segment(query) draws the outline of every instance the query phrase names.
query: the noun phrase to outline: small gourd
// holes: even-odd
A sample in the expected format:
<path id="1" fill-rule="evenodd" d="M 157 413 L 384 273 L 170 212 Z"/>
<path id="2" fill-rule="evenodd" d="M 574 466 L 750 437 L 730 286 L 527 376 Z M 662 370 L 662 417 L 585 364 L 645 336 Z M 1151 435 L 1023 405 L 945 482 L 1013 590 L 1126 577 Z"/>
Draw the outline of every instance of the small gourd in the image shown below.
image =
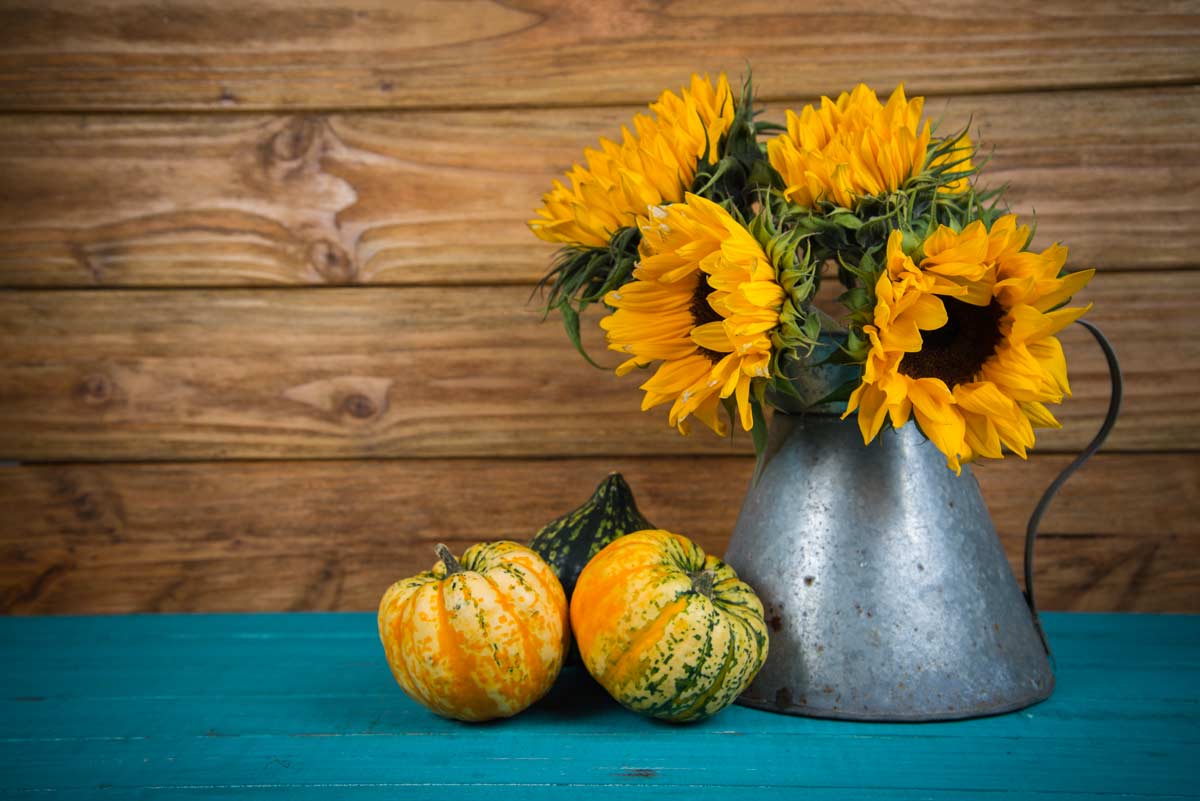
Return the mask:
<path id="1" fill-rule="evenodd" d="M 559 674 L 570 639 L 566 598 L 554 571 L 534 552 L 519 543 L 503 541 L 472 545 L 458 561 L 443 544 L 436 547 L 439 560 L 431 570 L 393 584 L 382 597 L 378 616 L 379 634 L 395 680 L 410 697 L 440 715 L 465 721 L 480 721 L 516 715 L 546 694 Z"/>
<path id="2" fill-rule="evenodd" d="M 614 472 L 607 476 L 597 487 L 594 493 L 583 505 L 547 524 L 531 539 L 530 546 L 553 568 L 560 580 L 569 602 L 581 571 L 598 552 L 612 541 L 630 532 L 655 528 L 638 510 L 632 491 L 620 473 Z"/>
<path id="3" fill-rule="evenodd" d="M 683 536 L 658 529 L 629 534 L 606 547 L 582 570 L 571 601 L 571 623 L 586 670 L 619 702 L 633 711 L 671 721 L 691 721 L 706 718 L 733 702 L 759 671 L 768 653 L 768 636 L 761 602 L 750 587 L 738 579 L 733 569 Z"/>

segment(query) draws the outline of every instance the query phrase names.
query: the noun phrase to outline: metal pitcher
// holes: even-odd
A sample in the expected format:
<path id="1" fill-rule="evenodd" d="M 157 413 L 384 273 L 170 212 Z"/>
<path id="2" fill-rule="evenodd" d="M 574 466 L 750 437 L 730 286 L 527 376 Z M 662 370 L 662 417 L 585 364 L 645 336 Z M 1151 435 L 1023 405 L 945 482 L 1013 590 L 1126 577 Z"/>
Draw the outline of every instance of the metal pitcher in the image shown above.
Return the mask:
<path id="1" fill-rule="evenodd" d="M 1019 589 L 969 466 L 959 476 L 947 468 L 944 456 L 913 424 L 884 432 L 869 446 L 864 446 L 857 425 L 834 414 L 775 414 L 766 451 L 745 499 L 725 559 L 762 599 L 771 636 L 768 661 L 738 703 L 788 714 L 856 720 L 925 721 L 982 716 L 1023 708 L 1050 696 L 1055 682 L 1032 596 L 1031 561 L 1037 522 L 1057 487 L 1100 445 L 1115 420 L 1120 400 L 1120 373 L 1110 346 L 1093 326 L 1087 325 L 1105 350 L 1114 382 L 1108 419 L 1097 438 L 1048 491 L 1031 522 L 1026 551 L 1026 595 Z"/>

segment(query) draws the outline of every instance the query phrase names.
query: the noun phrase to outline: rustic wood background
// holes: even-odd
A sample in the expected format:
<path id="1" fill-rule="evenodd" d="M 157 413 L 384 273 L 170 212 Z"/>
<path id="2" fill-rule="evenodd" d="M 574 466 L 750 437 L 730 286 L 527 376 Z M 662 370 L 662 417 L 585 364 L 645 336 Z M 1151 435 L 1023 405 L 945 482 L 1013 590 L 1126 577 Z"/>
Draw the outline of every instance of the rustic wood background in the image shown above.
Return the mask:
<path id="1" fill-rule="evenodd" d="M 1015 209 L 1038 214 L 1038 243 L 1067 242 L 1073 266 L 1100 268 L 1085 298 L 1120 352 L 1128 379 L 1126 411 L 1106 450 L 1068 485 L 1046 520 L 1038 565 L 1040 595 L 1049 609 L 1200 611 L 1200 212 L 1200 3 L 1056 2 L 787 3 L 433 0 L 245 0 L 218 2 L 1 0 L 0 25 L 0 456 L 0 585 L 0 611 L 26 613 L 373 608 L 389 581 L 432 564 L 432 544 L 529 537 L 542 523 L 582 501 L 610 469 L 626 473 L 648 518 L 722 551 L 752 466 L 747 439 L 677 438 L 660 416 L 639 413 L 636 379 L 618 380 L 581 362 L 554 321 L 541 325 L 529 292 L 553 253 L 523 227 L 551 179 L 665 88 L 679 88 L 693 70 L 739 74 L 752 62 L 762 97 L 774 111 L 865 80 L 884 93 L 901 80 L 951 127 L 967 122 L 992 153 L 988 181 L 1009 184 Z M 1108 398 L 1102 357 L 1081 331 L 1065 336 L 1076 394 L 1028 464 L 1012 459 L 976 471 L 1010 554 L 1016 559 L 1025 520 L 1042 488 L 1096 430 Z"/>

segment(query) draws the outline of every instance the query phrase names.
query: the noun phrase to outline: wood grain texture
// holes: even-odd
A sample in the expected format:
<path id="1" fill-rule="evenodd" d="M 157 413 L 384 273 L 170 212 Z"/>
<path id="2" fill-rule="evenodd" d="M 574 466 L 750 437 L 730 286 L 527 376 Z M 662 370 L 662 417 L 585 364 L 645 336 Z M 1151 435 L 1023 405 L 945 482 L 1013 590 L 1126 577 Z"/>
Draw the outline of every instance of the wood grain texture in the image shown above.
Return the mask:
<path id="1" fill-rule="evenodd" d="M 414 288 L 405 289 L 158 291 L 0 291 L 0 458 L 23 460 L 140 460 L 257 458 L 724 453 L 749 451 L 748 434 L 731 441 L 700 430 L 685 438 L 666 426 L 666 411 L 639 412 L 641 374 L 619 379 L 582 363 L 555 320 L 541 324 L 523 286 L 485 290 Z M 1107 331 L 1123 360 L 1127 383 L 1125 408 L 1109 446 L 1125 450 L 1176 450 L 1200 448 L 1200 341 L 1195 337 L 1194 302 L 1200 291 L 1200 271 L 1100 274 L 1077 300 L 1097 304 L 1090 318 Z M 1041 451 L 1078 450 L 1093 436 L 1108 405 L 1109 381 L 1100 351 L 1079 326 L 1063 333 L 1075 396 L 1055 411 L 1065 428 L 1040 434 Z M 603 341 L 593 315 L 586 326 L 589 349 L 604 359 Z M 829 281 L 822 297 L 836 293 Z"/>
<path id="2" fill-rule="evenodd" d="M 341 615 L 179 615 L 0 620 L 0 775 L 0 794 L 78 800 L 105 795 L 181 799 L 396 799 L 419 801 L 510 798 L 551 801 L 570 795 L 628 801 L 725 799 L 733 792 L 768 801 L 831 801 L 988 798 L 997 801 L 1097 801 L 1195 798 L 1192 765 L 1199 737 L 1200 618 L 1186 616 L 1048 614 L 1045 627 L 1055 649 L 1058 684 L 1050 699 L 1020 713 L 975 720 L 921 724 L 834 722 L 773 714 L 735 705 L 690 726 L 666 726 L 623 709 L 579 669 L 566 669 L 548 697 L 513 719 L 471 727 L 432 715 L 399 691 L 382 658 L 373 612 Z"/>
<path id="3" fill-rule="evenodd" d="M 614 135 L 635 113 L 634 107 L 532 111 L 276 115 L 11 115 L 0 118 L 0 286 L 210 286 L 292 284 L 462 284 L 531 283 L 544 274 L 554 249 L 532 237 L 524 225 L 544 190 L 603 135 Z M 1027 217 L 1036 209 L 1039 247 L 1057 240 L 1070 245 L 1073 265 L 1114 269 L 1195 267 L 1200 246 L 1200 137 L 1200 88 L 930 98 L 927 112 L 949 131 L 969 124 L 990 158 L 985 184 L 1009 184 L 1012 207 Z"/>
<path id="4" fill-rule="evenodd" d="M 638 101 L 683 81 L 692 70 L 739 72 L 752 62 L 767 96 L 832 93 L 862 79 L 885 86 L 906 80 L 918 92 L 975 92 L 1190 82 L 1200 79 L 1200 11 L 1194 2 L 1142 3 L 1021 0 L 1003 5 L 945 0 L 882 5 L 864 0 L 835 4 L 746 2 L 733 7 L 717 0 L 665 4 L 643 0 L 543 0 L 386 3 L 381 0 L 329 0 L 300 4 L 277 0 L 236 3 L 198 0 L 166 6 L 149 0 L 108 0 L 80 5 L 66 0 L 9 0 L 0 13 L 0 107 L 26 109 L 228 109 L 366 107 L 473 107 L 607 104 Z"/>
<path id="5" fill-rule="evenodd" d="M 6 691 L 0 700 L 0 743 L 67 740 L 77 748 L 97 739 L 150 740 L 188 736 L 205 743 L 242 736 L 245 746 L 263 737 L 293 737 L 298 731 L 332 737 L 377 736 L 402 741 L 420 737 L 490 739 L 508 746 L 520 733 L 611 738 L 640 730 L 656 740 L 677 735 L 687 738 L 693 748 L 709 738 L 773 733 L 779 738 L 804 739 L 820 733 L 853 743 L 864 736 L 892 738 L 897 746 L 929 737 L 940 742 L 948 736 L 994 745 L 996 738 L 1107 741 L 1117 745 L 1196 740 L 1195 684 L 1187 684 L 1200 667 L 1200 617 L 1179 615 L 1046 613 L 1044 620 L 1055 649 L 1060 681 L 1050 701 L 1027 713 L 919 726 L 902 723 L 827 722 L 769 714 L 739 705 L 689 727 L 666 727 L 623 710 L 580 670 L 567 667 L 548 698 L 510 722 L 471 728 L 427 713 L 400 693 L 383 661 L 372 612 L 329 614 L 167 614 L 114 617 L 0 618 L 0 678 Z M 187 798 L 238 798 L 203 786 Z M 272 798 L 291 798 L 298 785 L 270 787 Z M 931 795 L 922 791 L 921 798 L 962 799 L 962 789 Z M 395 798 L 394 783 L 388 796 L 338 794 L 339 798 Z M 1029 794 L 988 794 L 987 798 L 1028 799 Z M 870 798 L 911 798 L 913 793 L 882 796 L 872 788 Z M 561 784 L 548 793 L 533 798 L 562 798 Z M 862 791 L 832 796 L 847 801 L 862 797 Z M 693 797 L 698 785 L 667 798 Z M 663 798 L 658 789 L 639 798 Z M 339 741 L 326 739 L 322 754 Z"/>
<path id="6" fill-rule="evenodd" d="M 526 542 L 541 525 L 585 500 L 606 472 L 619 469 L 631 483 L 642 512 L 656 525 L 684 533 L 715 554 L 724 551 L 754 465 L 751 456 L 537 460 L 459 460 L 27 466 L 0 469 L 0 613 L 34 614 L 315 609 L 373 609 L 387 584 L 432 565 L 434 543 L 445 542 L 458 552 L 477 541 L 505 538 Z M 1037 556 L 1038 595 L 1048 609 L 1200 612 L 1195 586 L 1200 579 L 1200 456 L 1193 454 L 1100 455 L 1067 484 L 1044 521 Z M 976 473 L 1015 570 L 1019 570 L 1025 524 L 1041 492 L 1070 458 L 1042 455 L 1023 463 L 1011 460 L 978 468 Z"/>
<path id="7" fill-rule="evenodd" d="M 523 226 L 551 181 L 662 91 L 679 87 L 693 70 L 741 73 L 749 62 L 774 118 L 787 106 L 864 81 L 885 92 L 902 80 L 947 130 L 967 124 L 992 157 L 985 174 L 1024 216 L 1037 210 L 1039 247 L 1059 239 L 1071 247 L 1071 265 L 1102 270 L 1086 295 L 1126 367 L 1127 404 L 1107 454 L 1067 486 L 1039 550 L 1044 601 L 1055 608 L 1199 611 L 1200 339 L 1194 313 L 1200 287 L 1200 2 L 1033 2 L 817 3 L 494 0 L 245 0 L 0 2 L 0 458 L 73 463 L 0 469 L 0 612 L 371 608 L 386 581 L 426 565 L 429 542 L 527 536 L 615 466 L 631 476 L 652 520 L 674 521 L 720 551 L 750 469 L 748 438 L 677 437 L 659 413 L 639 413 L 637 377 L 619 380 L 582 364 L 554 320 L 542 326 L 526 297 L 554 253 Z M 1065 430 L 1043 433 L 1033 462 L 988 465 L 978 471 L 1010 555 L 1038 488 L 1093 434 L 1107 405 L 1107 378 L 1099 352 L 1081 329 L 1065 335 L 1076 397 L 1059 410 Z M 590 350 L 602 348 L 593 316 L 587 323 Z"/>

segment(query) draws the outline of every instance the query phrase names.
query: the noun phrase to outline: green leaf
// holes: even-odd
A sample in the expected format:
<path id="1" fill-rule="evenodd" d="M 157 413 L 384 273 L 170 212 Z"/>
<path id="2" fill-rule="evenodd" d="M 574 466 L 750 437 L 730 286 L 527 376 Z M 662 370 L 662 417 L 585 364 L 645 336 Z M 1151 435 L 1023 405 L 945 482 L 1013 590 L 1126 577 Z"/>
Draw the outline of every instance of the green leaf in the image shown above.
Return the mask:
<path id="1" fill-rule="evenodd" d="M 764 404 L 759 392 L 756 392 L 751 399 L 751 407 L 753 423 L 751 433 L 756 455 L 756 464 L 754 474 L 753 483 L 757 483 L 765 464 L 765 455 L 769 437 L 768 427 L 764 411 Z"/>
<path id="2" fill-rule="evenodd" d="M 568 337 L 583 358 L 594 367 L 603 370 L 607 369 L 593 360 L 587 353 L 583 346 L 581 339 L 579 314 L 565 301 L 559 308 Z"/>
<path id="3" fill-rule="evenodd" d="M 783 189 L 783 180 L 779 173 L 770 165 L 769 161 L 762 159 L 755 159 L 751 164 L 748 180 L 750 185 L 758 187 Z"/>
<path id="4" fill-rule="evenodd" d="M 851 231 L 855 231 L 862 227 L 863 223 L 857 216 L 848 211 L 841 211 L 830 215 L 829 220 L 833 223 Z"/>
<path id="5" fill-rule="evenodd" d="M 866 288 L 861 286 L 850 288 L 839 297 L 838 302 L 850 310 L 855 310 L 865 308 L 870 304 L 870 294 Z"/>

